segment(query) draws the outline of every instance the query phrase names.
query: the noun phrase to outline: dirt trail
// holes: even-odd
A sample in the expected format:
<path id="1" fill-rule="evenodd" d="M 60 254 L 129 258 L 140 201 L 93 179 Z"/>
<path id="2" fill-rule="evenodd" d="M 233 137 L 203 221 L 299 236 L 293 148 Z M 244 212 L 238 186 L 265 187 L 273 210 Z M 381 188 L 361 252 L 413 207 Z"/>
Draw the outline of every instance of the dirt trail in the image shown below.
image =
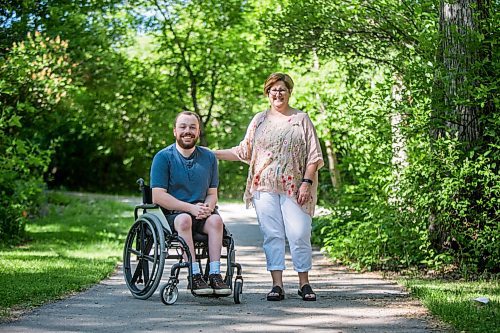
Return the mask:
<path id="1" fill-rule="evenodd" d="M 286 297 L 282 302 L 267 302 L 264 297 L 270 288 L 270 276 L 265 270 L 265 260 L 261 246 L 261 237 L 254 211 L 245 209 L 242 204 L 226 204 L 219 210 L 236 242 L 236 259 L 243 267 L 244 286 L 241 304 L 235 304 L 232 297 L 218 299 L 195 297 L 187 291 L 185 275 L 181 275 L 178 300 L 174 305 L 166 306 L 161 303 L 158 291 L 148 300 L 134 299 L 127 288 L 120 269 L 111 277 L 86 291 L 61 301 L 45 305 L 25 315 L 15 322 L 0 325 L 0 332 L 16 333 L 57 332 L 283 332 L 444 332 L 443 326 L 436 324 L 421 305 L 410 297 L 399 285 L 374 273 L 356 273 L 331 263 L 315 250 L 311 282 L 318 295 L 318 302 L 303 302 L 297 294 L 297 276 L 291 269 L 291 263 L 287 255 L 287 268 L 284 274 Z M 162 283 L 166 282 L 171 263 L 166 262 Z"/>

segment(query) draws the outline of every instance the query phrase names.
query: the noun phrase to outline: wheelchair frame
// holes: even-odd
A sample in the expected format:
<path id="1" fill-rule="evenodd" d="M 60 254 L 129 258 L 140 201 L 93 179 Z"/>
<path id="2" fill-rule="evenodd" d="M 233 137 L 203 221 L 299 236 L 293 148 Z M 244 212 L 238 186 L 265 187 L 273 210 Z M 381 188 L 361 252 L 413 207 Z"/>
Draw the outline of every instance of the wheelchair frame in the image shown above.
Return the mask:
<path id="1" fill-rule="evenodd" d="M 180 269 L 188 267 L 188 287 L 193 295 L 201 297 L 226 297 L 231 295 L 196 295 L 192 288 L 192 274 L 190 269 L 193 258 L 184 239 L 171 230 L 164 214 L 160 207 L 152 202 L 151 188 L 140 178 L 137 182 L 142 193 L 142 204 L 135 206 L 134 213 L 135 222 L 131 227 L 126 238 L 123 255 L 123 273 L 128 288 L 134 297 L 145 300 L 153 295 L 161 281 L 166 259 L 176 259 L 177 263 L 172 265 L 168 281 L 160 289 L 160 296 L 163 303 L 167 305 L 174 304 L 178 297 L 178 288 Z M 231 287 L 235 304 L 241 303 L 242 296 L 243 282 L 241 265 L 235 262 L 234 240 L 224 225 L 224 233 L 222 247 L 226 249 L 225 254 L 221 252 L 221 259 L 227 259 L 224 282 Z M 207 281 L 209 268 L 208 237 L 203 234 L 194 234 L 193 238 L 195 249 L 195 257 L 200 266 L 203 276 Z M 204 270 L 201 263 L 202 259 L 206 259 L 206 265 Z M 183 258 L 183 252 L 188 256 L 188 263 Z M 236 268 L 236 275 L 233 286 L 232 280 Z"/>

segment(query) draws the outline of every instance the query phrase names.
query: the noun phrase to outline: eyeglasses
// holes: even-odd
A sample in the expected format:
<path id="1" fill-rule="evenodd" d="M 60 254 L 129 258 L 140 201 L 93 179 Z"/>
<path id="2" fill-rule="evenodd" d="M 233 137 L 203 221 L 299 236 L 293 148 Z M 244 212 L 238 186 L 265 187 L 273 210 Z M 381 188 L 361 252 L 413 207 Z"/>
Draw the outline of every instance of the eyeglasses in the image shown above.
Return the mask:
<path id="1" fill-rule="evenodd" d="M 273 90 L 269 90 L 268 93 L 273 96 L 282 95 L 287 92 L 289 91 L 286 89 L 271 89 Z"/>

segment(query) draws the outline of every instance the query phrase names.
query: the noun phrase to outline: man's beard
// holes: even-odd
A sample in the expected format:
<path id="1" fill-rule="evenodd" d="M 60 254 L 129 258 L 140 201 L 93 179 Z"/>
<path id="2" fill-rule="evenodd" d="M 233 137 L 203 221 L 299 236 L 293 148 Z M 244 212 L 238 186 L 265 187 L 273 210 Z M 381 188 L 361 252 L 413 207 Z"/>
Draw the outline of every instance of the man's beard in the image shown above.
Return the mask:
<path id="1" fill-rule="evenodd" d="M 185 143 L 182 141 L 182 137 L 176 140 L 178 145 L 182 148 L 185 149 L 189 149 L 193 148 L 196 144 L 198 138 L 195 137 L 191 140 L 194 140 L 190 143 Z"/>

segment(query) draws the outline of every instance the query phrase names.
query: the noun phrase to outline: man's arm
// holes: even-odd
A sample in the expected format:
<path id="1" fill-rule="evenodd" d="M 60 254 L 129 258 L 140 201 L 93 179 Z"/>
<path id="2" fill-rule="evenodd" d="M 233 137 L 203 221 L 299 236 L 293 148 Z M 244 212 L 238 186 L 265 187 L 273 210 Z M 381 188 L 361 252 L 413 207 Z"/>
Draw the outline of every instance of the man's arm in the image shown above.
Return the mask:
<path id="1" fill-rule="evenodd" d="M 205 204 L 209 207 L 211 212 L 215 209 L 218 199 L 218 189 L 216 188 L 209 188 L 205 200 Z"/>
<path id="2" fill-rule="evenodd" d="M 165 189 L 161 188 L 152 188 L 152 195 L 153 203 L 157 204 L 166 209 L 186 212 L 198 218 L 202 218 L 205 216 L 210 215 L 211 212 L 210 208 L 202 205 L 197 205 L 185 202 L 177 199 L 168 193 Z"/>

